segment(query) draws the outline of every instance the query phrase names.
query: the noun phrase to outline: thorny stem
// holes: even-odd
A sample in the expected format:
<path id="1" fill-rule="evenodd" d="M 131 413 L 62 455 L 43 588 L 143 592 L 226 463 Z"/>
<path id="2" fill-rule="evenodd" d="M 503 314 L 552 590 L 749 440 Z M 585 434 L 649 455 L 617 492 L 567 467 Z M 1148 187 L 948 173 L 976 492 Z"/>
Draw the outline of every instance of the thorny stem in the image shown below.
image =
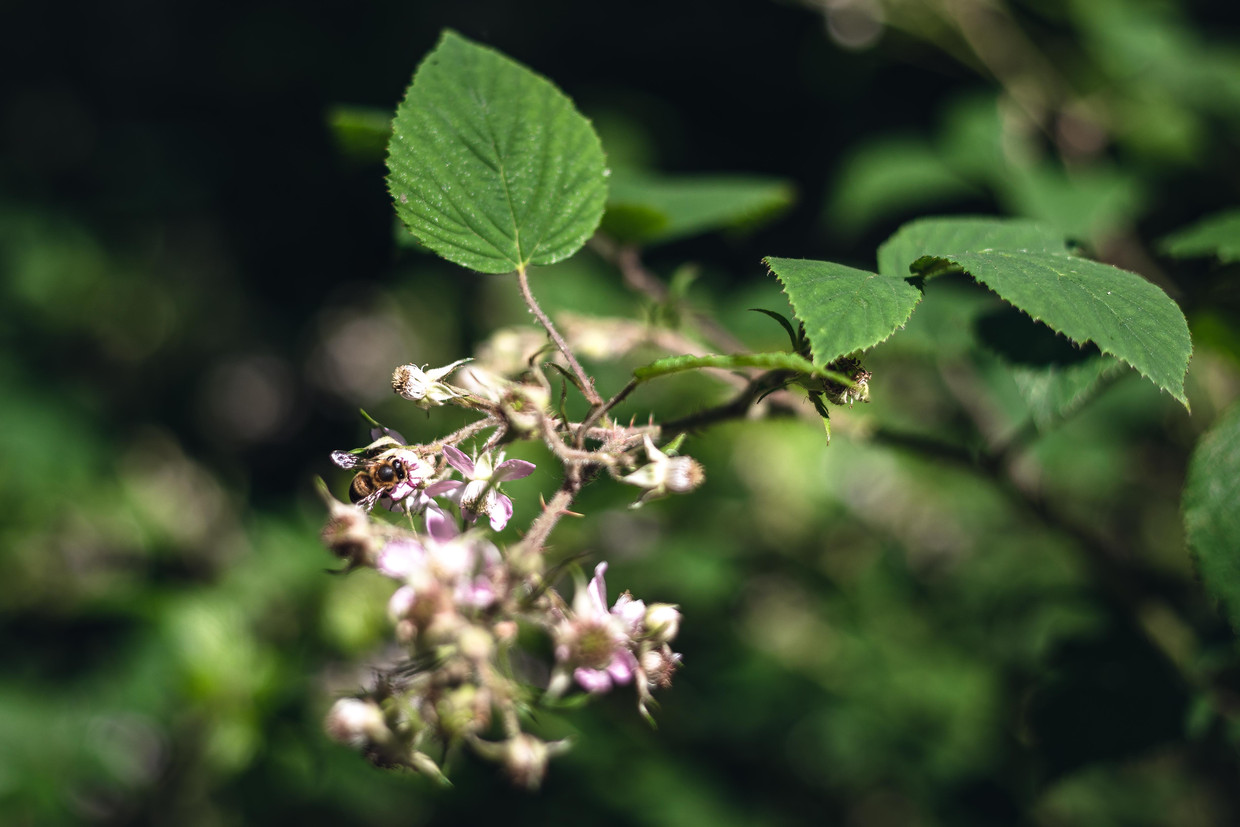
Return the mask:
<path id="1" fill-rule="evenodd" d="M 503 427 L 503 422 L 492 414 L 484 418 L 466 425 L 456 431 L 424 446 L 433 453 L 439 453 L 445 445 L 455 445 L 484 430 L 489 427 Z"/>
<path id="2" fill-rule="evenodd" d="M 528 532 L 514 548 L 513 560 L 523 560 L 541 553 L 548 537 L 561 518 L 567 514 L 575 496 L 581 486 L 580 479 L 575 475 L 570 474 L 561 487 L 544 506 L 543 510 L 533 521 Z"/>
<path id="3" fill-rule="evenodd" d="M 556 346 L 566 358 L 570 368 L 579 381 L 583 392 L 591 406 L 603 405 L 603 401 L 595 389 L 593 381 L 580 365 L 571 349 L 556 328 L 551 320 L 540 307 L 531 293 L 525 268 L 522 266 L 517 269 L 518 282 L 524 299 L 531 313 L 537 318 Z"/>
<path id="4" fill-rule="evenodd" d="M 581 425 L 576 428 L 576 445 L 579 449 L 584 446 L 584 441 L 589 431 L 603 416 L 626 398 L 639 385 L 639 381 L 635 378 L 629 381 L 619 392 L 604 404 L 593 409 Z"/>

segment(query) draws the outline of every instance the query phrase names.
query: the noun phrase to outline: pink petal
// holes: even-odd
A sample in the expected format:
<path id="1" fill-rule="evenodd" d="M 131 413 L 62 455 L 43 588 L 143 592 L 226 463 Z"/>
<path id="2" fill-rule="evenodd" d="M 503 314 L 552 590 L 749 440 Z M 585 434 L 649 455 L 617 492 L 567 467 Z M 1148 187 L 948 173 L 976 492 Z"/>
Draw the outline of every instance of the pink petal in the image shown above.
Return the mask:
<path id="1" fill-rule="evenodd" d="M 527 461 L 516 459 L 503 461 L 492 473 L 492 480 L 498 482 L 519 479 L 529 476 L 536 468 L 535 464 Z"/>
<path id="2" fill-rule="evenodd" d="M 604 576 L 608 566 L 607 562 L 600 562 L 596 567 L 594 575 L 589 584 L 587 590 L 590 601 L 598 617 L 604 617 L 608 615 L 605 596 L 606 590 Z"/>
<path id="3" fill-rule="evenodd" d="M 403 539 L 390 542 L 379 551 L 376 560 L 376 569 L 386 576 L 400 580 L 406 578 L 417 568 L 425 564 L 425 550 L 422 545 L 411 539 Z"/>
<path id="4" fill-rule="evenodd" d="M 612 678 L 606 671 L 594 669 L 578 668 L 574 670 L 574 677 L 581 686 L 589 692 L 597 694 L 609 691 L 612 686 Z"/>
<path id="5" fill-rule="evenodd" d="M 495 531 L 501 531 L 506 525 L 511 518 L 513 513 L 513 507 L 511 499 L 505 495 L 499 494 L 494 500 L 489 514 L 491 527 Z"/>
<path id="6" fill-rule="evenodd" d="M 638 665 L 634 656 L 631 652 L 624 650 L 615 656 L 607 668 L 607 672 L 616 684 L 626 684 L 631 680 Z"/>
<path id="7" fill-rule="evenodd" d="M 427 509 L 425 522 L 428 533 L 435 540 L 439 542 L 448 542 L 459 534 L 456 524 L 445 511 L 436 505 L 433 505 Z"/>
<path id="8" fill-rule="evenodd" d="M 449 464 L 459 471 L 468 478 L 472 478 L 475 471 L 475 466 L 473 461 L 466 455 L 458 449 L 452 446 L 444 446 L 443 451 L 443 455 Z"/>

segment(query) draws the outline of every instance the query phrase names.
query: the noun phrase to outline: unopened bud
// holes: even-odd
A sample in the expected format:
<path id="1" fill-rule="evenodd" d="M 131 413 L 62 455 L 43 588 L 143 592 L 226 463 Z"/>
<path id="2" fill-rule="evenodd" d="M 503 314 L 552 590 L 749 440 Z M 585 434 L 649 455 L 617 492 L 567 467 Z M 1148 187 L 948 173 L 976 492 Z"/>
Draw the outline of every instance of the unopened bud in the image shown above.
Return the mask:
<path id="1" fill-rule="evenodd" d="M 458 644 L 461 654 L 472 661 L 481 662 L 489 660 L 494 650 L 494 639 L 488 631 L 477 626 L 470 626 L 460 631 L 458 638 Z"/>
<path id="2" fill-rule="evenodd" d="M 681 654 L 672 652 L 669 646 L 665 644 L 657 649 L 652 649 L 642 653 L 640 661 L 641 667 L 649 683 L 657 687 L 666 687 L 670 686 L 673 675 L 680 664 L 682 659 Z"/>
<path id="3" fill-rule="evenodd" d="M 675 638 L 678 632 L 681 614 L 677 606 L 664 603 L 654 603 L 647 608 L 644 618 L 644 626 L 647 636 L 657 645 L 669 643 Z"/>
<path id="4" fill-rule="evenodd" d="M 674 493 L 686 493 L 695 489 L 704 481 L 705 476 L 704 471 L 700 463 L 691 457 L 685 456 L 669 457 L 665 474 L 665 485 L 667 490 Z"/>
<path id="5" fill-rule="evenodd" d="M 446 692 L 439 700 L 435 707 L 441 729 L 452 738 L 474 733 L 486 727 L 490 722 L 490 694 L 474 685 L 466 684 Z"/>
<path id="6" fill-rule="evenodd" d="M 383 713 L 379 706 L 371 701 L 354 698 L 343 698 L 336 701 L 325 718 L 325 730 L 333 740 L 360 750 L 370 744 L 383 742 L 389 739 L 390 733 Z"/>
<path id="7" fill-rule="evenodd" d="M 544 778 L 549 757 L 549 751 L 545 742 L 529 734 L 522 733 L 504 743 L 502 759 L 505 770 L 514 783 L 531 790 L 537 789 Z"/>
<path id="8" fill-rule="evenodd" d="M 510 620 L 504 620 L 494 624 L 493 631 L 496 641 L 503 645 L 510 645 L 516 640 L 519 630 L 518 624 Z"/>

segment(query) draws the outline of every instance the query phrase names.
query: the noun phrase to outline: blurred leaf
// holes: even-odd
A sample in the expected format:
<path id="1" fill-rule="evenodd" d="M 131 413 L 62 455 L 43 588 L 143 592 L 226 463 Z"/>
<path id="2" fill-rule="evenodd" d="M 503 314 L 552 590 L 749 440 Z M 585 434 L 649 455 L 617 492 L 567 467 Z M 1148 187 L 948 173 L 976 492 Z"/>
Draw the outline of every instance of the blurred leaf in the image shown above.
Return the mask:
<path id="1" fill-rule="evenodd" d="M 1233 405 L 1204 435 L 1193 452 L 1188 469 L 1182 504 L 1187 541 L 1196 560 L 1202 581 L 1212 596 L 1218 601 L 1234 629 L 1240 630 L 1240 510 L 1237 506 L 1240 501 L 1240 405 Z"/>
<path id="2" fill-rule="evenodd" d="M 1213 256 L 1226 263 L 1240 261 L 1240 209 L 1232 209 L 1208 216 L 1162 239 L 1159 246 L 1162 252 L 1177 258 Z"/>
<path id="3" fill-rule="evenodd" d="M 748 228 L 770 220 L 790 207 L 795 199 L 792 185 L 783 179 L 748 176 L 711 175 L 706 176 L 658 177 L 634 173 L 615 176 L 601 229 L 623 241 L 648 244 L 665 242 L 727 228 Z"/>
<path id="4" fill-rule="evenodd" d="M 885 340 L 907 321 L 921 297 L 922 292 L 902 278 L 880 275 L 829 262 L 768 257 L 764 261 L 783 284 L 798 319 L 804 323 L 815 362 L 823 366 L 854 351 L 867 349 Z"/>
<path id="5" fill-rule="evenodd" d="M 391 114 L 387 111 L 372 107 L 340 105 L 331 108 L 328 114 L 328 124 L 338 145 L 345 156 L 357 162 L 373 162 L 382 160 L 392 132 Z"/>
<path id="6" fill-rule="evenodd" d="M 1123 360 L 1187 407 L 1183 384 L 1192 348 L 1186 321 L 1178 307 L 1161 289 L 1132 272 L 1070 255 L 1056 235 L 1030 222 L 966 219 L 927 219 L 905 226 L 879 249 L 880 266 L 896 273 L 905 263 L 927 275 L 962 270 L 1015 306 L 1081 345 L 1094 341 L 1102 352 Z"/>
<path id="7" fill-rule="evenodd" d="M 1040 429 L 1044 430 L 1088 400 L 1105 382 L 1123 371 L 1122 363 L 1115 359 L 1098 354 L 1078 363 L 1063 365 L 1050 365 L 1039 368 L 1016 366 L 1012 368 L 1012 374 L 1022 397 L 1028 405 L 1034 424 Z"/>
<path id="8" fill-rule="evenodd" d="M 1070 173 L 1050 163 L 1043 162 L 1033 165 L 1010 165 L 1008 174 L 996 182 L 1006 202 L 1012 211 L 1054 227 L 1065 235 L 1088 239 L 1107 235 L 1117 228 L 1133 222 L 1139 215 L 1144 198 L 1136 178 L 1111 167 L 1093 165 Z"/>
<path id="9" fill-rule="evenodd" d="M 574 107 L 571 101 L 549 81 L 493 50 L 475 44 L 447 30 L 436 47 L 420 64 L 404 101 L 398 106 L 388 158 L 388 186 L 400 218 L 427 246 L 450 261 L 485 273 L 506 273 L 528 265 L 553 263 L 574 254 L 595 230 L 602 215 L 607 189 L 602 147 L 590 124 Z"/>
<path id="10" fill-rule="evenodd" d="M 875 222 L 904 211 L 949 203 L 974 192 L 975 188 L 957 174 L 930 145 L 916 138 L 888 138 L 866 142 L 844 158 L 839 165 L 841 172 L 831 191 L 825 219 L 836 235 L 856 234 Z"/>

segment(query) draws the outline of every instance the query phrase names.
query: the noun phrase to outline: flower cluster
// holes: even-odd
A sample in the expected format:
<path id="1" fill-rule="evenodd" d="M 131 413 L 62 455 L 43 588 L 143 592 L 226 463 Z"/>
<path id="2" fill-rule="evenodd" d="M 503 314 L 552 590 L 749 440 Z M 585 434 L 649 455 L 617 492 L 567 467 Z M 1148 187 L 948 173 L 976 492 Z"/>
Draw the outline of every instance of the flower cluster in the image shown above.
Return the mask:
<path id="1" fill-rule="evenodd" d="M 348 505 L 326 494 L 330 515 L 323 542 L 352 569 L 370 568 L 395 582 L 386 609 L 405 660 L 380 674 L 375 685 L 353 697 L 339 699 L 324 722 L 329 736 L 357 749 L 379 766 L 405 766 L 442 780 L 439 756 L 458 744 L 500 764 L 517 784 L 533 788 L 542 780 L 548 759 L 568 749 L 567 742 L 544 740 L 529 730 L 531 703 L 556 704 L 573 691 L 594 695 L 632 686 L 640 712 L 648 718 L 653 689 L 668 686 L 682 658 L 671 649 L 681 618 L 676 606 L 646 603 L 626 592 L 608 607 L 604 579 L 608 564 L 599 562 L 588 584 L 581 577 L 570 605 L 549 581 L 544 541 L 590 468 L 643 489 L 642 500 L 689 490 L 701 482 L 700 466 L 688 457 L 670 456 L 655 446 L 649 429 L 625 428 L 610 422 L 573 424 L 550 412 L 545 382 L 469 369 L 473 388 L 449 383 L 446 378 L 467 359 L 439 369 L 402 365 L 392 379 L 396 393 L 425 409 L 452 404 L 482 413 L 479 421 L 428 445 L 408 445 L 396 431 L 377 427 L 368 446 L 331 455 L 336 465 L 354 472 Z M 518 541 L 505 543 L 502 534 L 514 518 L 514 504 L 504 487 L 535 472 L 532 461 L 505 458 L 501 445 L 516 438 L 540 438 L 565 466 L 567 480 Z M 515 658 L 517 647 L 533 636 L 548 641 L 554 657 L 539 677 L 527 652 Z M 472 456 L 459 446 L 489 430 L 491 435 Z M 388 511 L 399 515 L 395 521 L 381 518 Z"/>

